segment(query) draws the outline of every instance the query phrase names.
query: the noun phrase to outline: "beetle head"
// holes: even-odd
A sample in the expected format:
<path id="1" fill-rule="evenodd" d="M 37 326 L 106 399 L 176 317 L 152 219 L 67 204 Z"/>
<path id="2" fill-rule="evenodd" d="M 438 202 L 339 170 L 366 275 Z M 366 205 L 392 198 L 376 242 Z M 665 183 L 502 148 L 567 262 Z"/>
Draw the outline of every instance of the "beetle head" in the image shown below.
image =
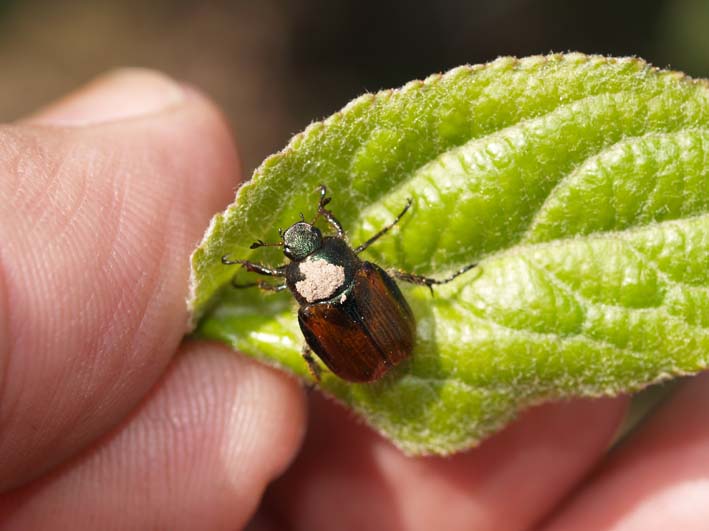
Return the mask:
<path id="1" fill-rule="evenodd" d="M 298 261 L 302 260 L 322 246 L 322 233 L 318 228 L 306 222 L 297 222 L 287 229 L 283 235 L 284 253 L 288 258 L 294 261 Z"/>

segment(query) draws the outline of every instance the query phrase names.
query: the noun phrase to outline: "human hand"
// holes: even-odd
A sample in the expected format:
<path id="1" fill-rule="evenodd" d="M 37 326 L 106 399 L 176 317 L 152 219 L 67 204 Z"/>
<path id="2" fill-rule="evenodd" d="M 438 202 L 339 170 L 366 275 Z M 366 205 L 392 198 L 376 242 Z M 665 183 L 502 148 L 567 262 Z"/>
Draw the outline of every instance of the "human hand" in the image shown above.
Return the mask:
<path id="1" fill-rule="evenodd" d="M 658 411 L 609 454 L 607 449 L 624 415 L 627 399 L 576 400 L 539 406 L 521 414 L 519 419 L 474 449 L 451 457 L 408 458 L 352 418 L 350 414 L 319 397 L 311 401 L 309 425 L 304 445 L 294 464 L 269 490 L 259 513 L 267 523 L 275 514 L 284 525 L 252 529 L 350 530 L 361 529 L 404 530 L 447 530 L 630 531 L 707 530 L 707 475 L 709 471 L 709 428 L 704 407 L 709 405 L 709 374 L 689 379 Z"/>
<path id="2" fill-rule="evenodd" d="M 299 385 L 291 378 L 239 356 L 220 345 L 180 341 L 186 330 L 188 259 L 212 215 L 230 202 L 240 174 L 233 142 L 220 114 L 203 97 L 157 74 L 144 71 L 123 71 L 104 77 L 78 93 L 17 124 L 0 128 L 0 511 L 0 528 L 21 530 L 148 529 L 237 529 L 249 519 L 267 483 L 282 471 L 300 444 L 304 421 L 304 397 Z"/>
<path id="3" fill-rule="evenodd" d="M 514 530 L 519 529 L 705 529 L 701 503 L 686 504 L 703 495 L 702 466 L 709 432 L 700 407 L 709 399 L 705 376 L 692 381 L 652 420 L 608 458 L 605 452 L 625 412 L 626 399 L 579 400 L 536 407 L 478 448 L 449 458 L 407 458 L 337 406 L 313 394 L 306 422 L 306 397 L 296 380 L 210 343 L 181 342 L 186 320 L 187 259 L 211 216 L 231 201 L 240 173 L 231 138 L 218 112 L 199 95 L 160 76 L 142 71 L 126 71 L 106 77 L 79 93 L 18 124 L 0 130 L 0 488 L 0 529 L 240 529 L 257 510 L 250 529 L 448 529 Z M 298 458 L 260 501 L 266 486 L 287 468 L 298 451 Z"/>

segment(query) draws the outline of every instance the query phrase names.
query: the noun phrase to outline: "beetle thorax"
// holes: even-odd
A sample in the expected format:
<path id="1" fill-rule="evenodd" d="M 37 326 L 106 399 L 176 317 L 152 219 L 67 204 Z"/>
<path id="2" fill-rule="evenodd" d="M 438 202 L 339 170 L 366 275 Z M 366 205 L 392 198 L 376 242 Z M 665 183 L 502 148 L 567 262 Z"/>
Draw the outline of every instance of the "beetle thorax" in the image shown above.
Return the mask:
<path id="1" fill-rule="evenodd" d="M 309 303 L 330 298 L 340 291 L 346 281 L 345 268 L 341 265 L 334 264 L 319 258 L 314 259 L 306 259 L 298 264 L 298 270 L 303 279 L 295 282 L 295 288 L 300 296 Z"/>

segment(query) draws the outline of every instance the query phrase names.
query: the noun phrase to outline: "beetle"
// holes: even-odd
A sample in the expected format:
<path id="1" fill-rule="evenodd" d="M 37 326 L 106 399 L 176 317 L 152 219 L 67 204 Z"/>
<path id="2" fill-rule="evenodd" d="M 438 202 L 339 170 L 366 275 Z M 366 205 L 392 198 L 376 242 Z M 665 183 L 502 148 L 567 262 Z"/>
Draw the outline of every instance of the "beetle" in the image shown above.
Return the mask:
<path id="1" fill-rule="evenodd" d="M 263 280 L 240 285 L 233 276 L 232 285 L 237 288 L 257 287 L 269 291 L 290 290 L 299 304 L 298 321 L 306 342 L 302 354 L 314 379 L 320 382 L 320 367 L 312 356 L 313 352 L 338 377 L 351 382 L 370 382 L 378 380 L 391 368 L 409 357 L 414 347 L 415 320 L 411 309 L 392 276 L 403 281 L 426 286 L 433 292 L 433 285 L 446 284 L 477 265 L 472 263 L 441 280 L 395 270 L 388 273 L 376 264 L 362 260 L 357 256 L 395 226 L 412 205 L 411 198 L 393 221 L 356 248 L 349 247 L 342 225 L 326 207 L 331 200 L 324 185 L 319 185 L 320 196 L 317 212 L 312 222 L 306 222 L 304 216 L 284 231 L 279 228 L 280 242 L 265 244 L 261 239 L 251 245 L 251 249 L 276 246 L 282 248 L 288 263 L 278 267 L 271 267 L 244 260 L 231 260 L 226 254 L 221 258 L 224 265 L 240 265 L 248 271 L 266 276 L 284 278 L 285 282 L 277 285 Z M 335 236 L 324 236 L 315 224 L 321 216 L 335 230 Z"/>

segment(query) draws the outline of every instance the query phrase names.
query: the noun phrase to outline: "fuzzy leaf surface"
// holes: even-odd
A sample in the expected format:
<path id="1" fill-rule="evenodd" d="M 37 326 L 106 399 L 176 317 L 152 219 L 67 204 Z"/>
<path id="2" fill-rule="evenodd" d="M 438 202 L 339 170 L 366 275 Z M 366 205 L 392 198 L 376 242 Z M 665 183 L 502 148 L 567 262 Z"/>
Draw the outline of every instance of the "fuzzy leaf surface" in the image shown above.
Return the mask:
<path id="1" fill-rule="evenodd" d="M 278 241 L 278 230 L 298 221 L 300 211 L 310 220 L 317 206 L 316 185 L 326 184 L 333 198 L 331 206 L 355 247 L 393 219 L 410 197 L 414 204 L 399 225 L 361 255 L 383 267 L 442 277 L 473 261 L 480 265 L 430 294 L 426 288 L 400 284 L 418 322 L 414 356 L 374 384 L 349 384 L 325 371 L 321 388 L 347 405 L 406 452 L 447 454 L 470 447 L 505 424 L 523 407 L 560 397 L 613 395 L 639 389 L 653 382 L 702 370 L 709 364 L 709 90 L 707 82 L 652 68 L 641 60 L 567 54 L 522 59 L 502 58 L 486 65 L 461 67 L 396 90 L 361 96 L 334 115 L 296 135 L 285 149 L 269 158 L 239 190 L 234 204 L 215 218 L 192 260 L 192 295 L 189 302 L 199 336 L 224 341 L 240 351 L 309 379 L 300 351 L 302 343 L 292 296 L 229 287 L 234 273 L 241 283 L 263 279 L 221 263 L 222 254 L 278 266 L 286 260 L 277 248 L 249 249 L 254 240 Z"/>

